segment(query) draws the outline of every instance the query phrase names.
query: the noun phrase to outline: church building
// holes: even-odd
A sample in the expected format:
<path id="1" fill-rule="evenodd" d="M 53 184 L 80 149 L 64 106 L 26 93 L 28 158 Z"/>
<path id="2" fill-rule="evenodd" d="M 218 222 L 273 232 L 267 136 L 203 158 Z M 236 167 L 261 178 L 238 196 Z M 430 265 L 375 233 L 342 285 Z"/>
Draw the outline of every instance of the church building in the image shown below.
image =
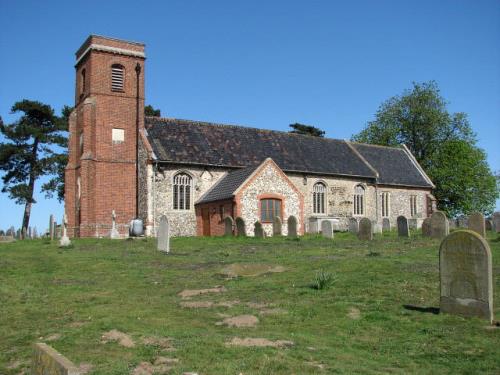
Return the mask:
<path id="1" fill-rule="evenodd" d="M 395 225 L 397 216 L 405 215 L 416 228 L 435 208 L 435 200 L 432 194 L 433 184 L 406 146 L 384 147 L 263 129 L 169 118 L 144 116 L 145 44 L 91 35 L 76 52 L 76 75 L 75 108 L 70 117 L 69 128 L 69 156 L 65 179 L 65 207 L 70 235 L 78 237 L 109 237 L 114 216 L 119 234 L 127 237 L 131 220 L 139 216 L 144 222 L 146 235 L 154 236 L 161 216 L 167 216 L 173 236 L 215 236 L 224 234 L 224 219 L 229 216 L 243 224 L 246 235 L 253 235 L 255 222 L 259 221 L 267 235 L 272 235 L 272 223 L 276 216 L 281 218 L 283 234 L 287 234 L 289 217 L 295 217 L 298 234 L 319 232 L 323 220 L 330 220 L 337 230 L 346 230 L 352 222 L 367 216 L 374 224 L 375 230 L 380 230 L 382 223 Z"/>

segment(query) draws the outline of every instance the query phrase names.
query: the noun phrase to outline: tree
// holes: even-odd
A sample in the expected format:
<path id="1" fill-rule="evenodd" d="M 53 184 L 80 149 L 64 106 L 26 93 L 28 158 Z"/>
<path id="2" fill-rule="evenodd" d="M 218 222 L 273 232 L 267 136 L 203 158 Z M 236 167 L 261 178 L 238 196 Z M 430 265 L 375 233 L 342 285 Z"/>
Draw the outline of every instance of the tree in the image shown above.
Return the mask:
<path id="1" fill-rule="evenodd" d="M 421 83 L 413 83 L 413 89 L 405 91 L 402 95 L 390 98 L 380 106 L 373 121 L 368 122 L 367 126 L 358 134 L 352 137 L 352 141 L 391 146 L 396 146 L 405 143 L 436 186 L 434 193 L 438 201 L 438 207 L 451 216 L 478 211 L 489 214 L 494 208 L 495 200 L 498 195 L 498 187 L 493 183 L 494 177 L 487 163 L 485 152 L 476 146 L 476 138 L 465 113 L 456 113 L 450 114 L 447 110 L 447 103 L 441 95 L 435 81 Z"/>
<path id="2" fill-rule="evenodd" d="M 306 135 L 314 136 L 319 137 L 324 137 L 325 131 L 313 126 L 298 123 L 294 123 L 289 125 L 293 130 L 290 131 L 290 133 Z"/>
<path id="3" fill-rule="evenodd" d="M 148 105 L 144 107 L 144 112 L 145 116 L 149 116 L 160 117 L 161 115 L 161 110 L 159 109 L 155 109 L 150 105 Z"/>
<path id="4" fill-rule="evenodd" d="M 56 173 L 55 165 L 61 162 L 61 152 L 57 149 L 67 147 L 67 139 L 65 132 L 67 125 L 63 118 L 56 116 L 50 106 L 36 101 L 24 100 L 15 103 L 11 109 L 12 113 L 22 113 L 21 117 L 11 125 L 0 124 L 0 130 L 6 141 L 0 144 L 0 170 L 4 171 L 2 192 L 8 193 L 10 198 L 15 200 L 16 204 L 24 204 L 25 206 L 22 224 L 22 228 L 27 233 L 32 205 L 35 201 L 33 197 L 36 181 L 39 177 Z"/>

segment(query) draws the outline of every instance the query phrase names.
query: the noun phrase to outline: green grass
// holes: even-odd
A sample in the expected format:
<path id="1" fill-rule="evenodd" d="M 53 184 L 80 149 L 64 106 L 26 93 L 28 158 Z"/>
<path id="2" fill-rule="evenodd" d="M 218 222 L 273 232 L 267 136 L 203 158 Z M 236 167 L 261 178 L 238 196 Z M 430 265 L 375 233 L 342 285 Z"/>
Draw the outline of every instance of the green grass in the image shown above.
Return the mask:
<path id="1" fill-rule="evenodd" d="M 340 233 L 332 241 L 315 236 L 292 240 L 283 237 L 262 239 L 244 238 L 177 238 L 172 240 L 170 256 L 156 252 L 154 239 L 128 241 L 87 239 L 75 241 L 71 249 L 59 249 L 56 242 L 28 241 L 0 245 L 0 374 L 16 374 L 29 367 L 32 343 L 57 332 L 61 337 L 49 344 L 76 363 L 87 362 L 94 366 L 92 374 L 128 374 L 141 361 L 153 361 L 159 354 L 181 360 L 170 373 L 177 374 L 192 370 L 201 374 L 320 374 L 324 373 L 407 374 L 500 374 L 500 329 L 488 329 L 486 321 L 432 313 L 439 304 L 438 242 L 415 235 L 409 239 L 400 239 L 393 233 L 376 236 L 373 242 L 361 242 L 348 233 Z M 180 307 L 178 293 L 184 289 L 207 288 L 224 284 L 227 292 L 192 299 L 216 301 L 239 300 L 243 302 L 230 308 L 222 307 L 191 309 Z M 284 266 L 287 271 L 255 277 L 222 278 L 220 270 L 230 263 L 255 263 Z M 284 349 L 228 347 L 224 343 L 234 337 L 256 337 L 294 341 L 293 347 Z M 256 328 L 230 328 L 214 324 L 223 319 L 216 314 L 255 314 L 260 321 Z M 135 348 L 126 348 L 114 343 L 100 344 L 102 333 L 114 329 L 130 334 L 137 344 Z M 500 241 L 491 237 L 493 260 L 496 317 L 499 317 L 499 300 Z M 142 345 L 141 337 L 170 337 L 177 352 L 162 353 L 160 348 Z M 288 314 L 259 315 L 259 310 L 246 306 L 244 302 L 271 303 Z M 316 290 L 310 287 L 319 271 L 333 275 L 336 281 L 327 288 Z M 16 360 L 26 362 L 15 370 L 6 368 Z M 359 319 L 354 319 L 350 313 L 354 309 L 359 310 Z M 325 370 L 312 366 L 309 362 L 324 364 Z M 404 304 L 415 306 L 418 310 L 405 308 Z M 73 322 L 84 322 L 83 326 L 75 327 Z"/>

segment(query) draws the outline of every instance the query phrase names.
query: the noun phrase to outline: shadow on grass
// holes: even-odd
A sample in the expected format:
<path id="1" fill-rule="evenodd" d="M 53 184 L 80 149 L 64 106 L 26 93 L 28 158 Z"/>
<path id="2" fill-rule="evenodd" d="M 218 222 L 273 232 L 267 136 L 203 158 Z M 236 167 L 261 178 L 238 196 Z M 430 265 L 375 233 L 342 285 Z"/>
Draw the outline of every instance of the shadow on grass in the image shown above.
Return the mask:
<path id="1" fill-rule="evenodd" d="M 440 309 L 435 307 L 423 307 L 411 305 L 403 305 L 403 306 L 406 310 L 419 311 L 417 312 L 427 313 L 438 314 L 440 313 Z"/>

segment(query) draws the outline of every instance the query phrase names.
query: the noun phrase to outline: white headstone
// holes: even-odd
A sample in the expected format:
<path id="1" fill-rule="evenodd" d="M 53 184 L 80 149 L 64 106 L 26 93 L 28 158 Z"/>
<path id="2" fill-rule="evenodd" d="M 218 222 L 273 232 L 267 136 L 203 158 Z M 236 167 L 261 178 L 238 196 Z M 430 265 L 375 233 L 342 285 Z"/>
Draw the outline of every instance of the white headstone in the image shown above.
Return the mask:
<path id="1" fill-rule="evenodd" d="M 160 217 L 160 221 L 157 233 L 157 249 L 164 252 L 169 253 L 170 249 L 170 238 L 169 223 L 167 218 L 164 214 Z"/>
<path id="2" fill-rule="evenodd" d="M 59 243 L 61 247 L 66 247 L 72 244 L 68 236 L 67 235 L 67 218 L 66 214 L 63 215 L 62 224 L 62 235 L 60 239 Z"/>

